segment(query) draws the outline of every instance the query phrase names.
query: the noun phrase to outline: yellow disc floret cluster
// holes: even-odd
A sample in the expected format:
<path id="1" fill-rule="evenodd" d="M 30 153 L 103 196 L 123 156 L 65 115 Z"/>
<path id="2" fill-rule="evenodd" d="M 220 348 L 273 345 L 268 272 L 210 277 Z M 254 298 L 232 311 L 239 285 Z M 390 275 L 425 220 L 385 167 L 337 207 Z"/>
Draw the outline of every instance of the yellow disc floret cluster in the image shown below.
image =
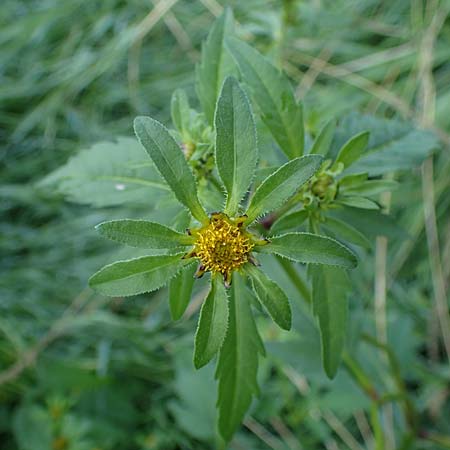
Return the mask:
<path id="1" fill-rule="evenodd" d="M 191 231 L 192 235 L 195 239 L 194 247 L 189 256 L 199 258 L 201 263 L 197 276 L 201 276 L 204 272 L 209 271 L 223 274 L 226 285 L 231 282 L 231 276 L 232 272 L 242 266 L 245 262 L 249 261 L 251 251 L 255 244 L 254 244 L 250 233 L 246 232 L 243 226 L 246 216 L 233 219 L 229 218 L 225 213 L 216 213 L 211 215 L 209 223 L 201 228 Z"/>

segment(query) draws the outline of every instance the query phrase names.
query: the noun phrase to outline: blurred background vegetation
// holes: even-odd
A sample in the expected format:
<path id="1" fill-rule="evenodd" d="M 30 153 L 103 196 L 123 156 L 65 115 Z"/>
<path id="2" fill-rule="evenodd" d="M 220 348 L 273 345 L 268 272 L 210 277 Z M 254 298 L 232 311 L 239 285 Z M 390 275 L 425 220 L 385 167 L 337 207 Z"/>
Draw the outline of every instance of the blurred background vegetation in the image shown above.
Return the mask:
<path id="1" fill-rule="evenodd" d="M 202 41 L 225 4 L 232 6 L 238 23 L 237 33 L 274 59 L 291 77 L 296 93 L 305 105 L 307 130 L 314 134 L 328 118 L 352 111 L 410 119 L 419 127 L 431 128 L 441 139 L 441 148 L 419 168 L 396 175 L 402 186 L 392 195 L 380 199 L 397 223 L 388 237 L 379 237 L 368 213 L 366 227 L 372 227 L 373 249 L 352 276 L 354 286 L 347 356 L 336 379 L 330 382 L 321 370 L 319 340 L 313 318 L 301 301 L 295 302 L 294 332 L 283 334 L 261 317 L 259 323 L 269 354 L 262 364 L 261 393 L 230 449 L 450 449 L 450 329 L 446 329 L 450 268 L 450 1 L 427 0 L 362 1 L 340 0 L 129 0 L 2 0 L 0 10 L 0 87 L 1 213 L 0 234 L 1 266 L 0 291 L 0 448 L 6 450 L 209 449 L 214 447 L 215 385 L 210 366 L 195 373 L 191 360 L 196 313 L 205 293 L 201 284 L 184 320 L 174 324 L 170 320 L 165 291 L 125 300 L 100 298 L 86 288 L 87 278 L 118 250 L 95 235 L 94 225 L 104 219 L 137 215 L 169 220 L 171 209 L 152 211 L 146 203 L 123 200 L 121 204 L 99 205 L 88 199 L 69 198 L 40 181 L 79 151 L 99 141 L 132 135 L 132 119 L 139 114 L 153 115 L 168 124 L 171 93 L 180 86 L 193 93 L 194 71 Z M 281 274 L 279 279 L 294 298 L 296 289 Z M 78 170 L 88 183 L 89 167 L 78 166 Z"/>

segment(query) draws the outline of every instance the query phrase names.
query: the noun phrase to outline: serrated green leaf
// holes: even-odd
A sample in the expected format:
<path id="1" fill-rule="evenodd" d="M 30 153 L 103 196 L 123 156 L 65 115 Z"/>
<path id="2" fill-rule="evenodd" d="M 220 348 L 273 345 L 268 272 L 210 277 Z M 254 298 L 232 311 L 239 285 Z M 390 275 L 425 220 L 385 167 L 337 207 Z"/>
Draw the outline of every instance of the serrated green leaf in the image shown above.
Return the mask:
<path id="1" fill-rule="evenodd" d="M 336 159 L 336 163 L 342 163 L 344 166 L 346 168 L 350 166 L 357 160 L 361 157 L 364 151 L 367 147 L 369 141 L 370 133 L 368 132 L 363 132 L 348 140 L 343 146 L 340 150 Z"/>
<path id="2" fill-rule="evenodd" d="M 323 127 L 317 136 L 310 150 L 310 154 L 317 154 L 321 155 L 325 157 L 328 153 L 332 143 L 336 127 L 336 123 L 334 119 L 332 119 Z"/>
<path id="3" fill-rule="evenodd" d="M 341 238 L 350 242 L 368 249 L 372 248 L 372 243 L 360 232 L 355 228 L 349 224 L 338 219 L 331 217 L 327 217 L 325 222 L 324 222 L 323 226 L 333 232 L 336 238 Z"/>
<path id="4" fill-rule="evenodd" d="M 143 146 L 149 154 L 158 170 L 166 181 L 179 201 L 190 210 L 193 216 L 200 222 L 206 222 L 208 218 L 198 199 L 195 179 L 180 148 L 168 131 L 161 123 L 149 117 L 141 117 L 136 118 L 134 122 L 134 127 L 136 135 Z"/>
<path id="5" fill-rule="evenodd" d="M 86 204 L 98 207 L 126 204 L 148 205 L 148 198 L 172 198 L 170 189 L 161 177 L 141 146 L 135 138 L 118 137 L 114 142 L 100 142 L 87 149 L 81 150 L 64 165 L 51 173 L 38 184 L 44 188 L 49 186 L 53 189 L 63 194 L 69 201 L 81 204 Z"/>
<path id="6" fill-rule="evenodd" d="M 189 130 L 190 126 L 190 120 L 191 112 L 188 99 L 186 92 L 182 89 L 176 89 L 172 95 L 171 102 L 171 115 L 172 121 L 175 127 L 181 135 L 185 135 L 185 133 Z"/>
<path id="7" fill-rule="evenodd" d="M 276 324 L 285 330 L 289 330 L 291 328 L 292 316 L 289 300 L 283 290 L 273 281 L 266 276 L 266 274 L 251 264 L 246 264 L 245 268 L 246 272 L 251 278 L 253 289 L 259 301 L 266 309 Z"/>
<path id="8" fill-rule="evenodd" d="M 347 272 L 341 268 L 326 266 L 310 266 L 310 273 L 312 276 L 312 296 L 313 312 L 318 317 L 321 339 L 323 365 L 326 373 L 329 378 L 333 378 L 337 372 L 345 342 L 348 312 L 348 294 L 351 287 Z"/>
<path id="9" fill-rule="evenodd" d="M 109 296 L 130 296 L 153 291 L 161 287 L 165 284 L 184 266 L 189 264 L 190 260 L 183 260 L 181 254 L 176 255 L 148 256 L 113 263 L 104 267 L 92 276 L 89 281 L 89 285 L 101 294 Z"/>
<path id="10" fill-rule="evenodd" d="M 247 291 L 244 280 L 236 271 L 233 275 L 233 282 L 230 290 L 229 309 L 229 322 L 227 334 L 219 354 L 216 375 L 218 382 L 218 398 L 217 405 L 219 414 L 218 427 L 220 434 L 226 442 L 230 440 L 242 421 L 254 395 L 257 395 L 259 391 L 257 381 L 258 360 L 259 354 L 264 355 L 264 348 L 255 323 L 251 309 Z"/>
<path id="11" fill-rule="evenodd" d="M 105 222 L 97 225 L 96 229 L 104 236 L 110 239 L 130 246 L 143 248 L 162 249 L 166 248 L 171 249 L 183 246 L 192 245 L 193 241 L 192 237 L 180 233 L 170 228 L 160 224 L 144 220 L 123 219 Z"/>
<path id="12" fill-rule="evenodd" d="M 318 169 L 322 161 L 322 157 L 318 155 L 309 155 L 291 160 L 282 166 L 275 172 L 265 179 L 257 189 L 251 200 L 249 207 L 246 213 L 248 217 L 246 224 L 252 223 L 257 218 L 263 214 L 274 210 L 280 206 L 296 192 L 303 184 L 309 180 Z"/>
<path id="13" fill-rule="evenodd" d="M 253 179 L 258 158 L 256 130 L 251 107 L 247 98 L 236 79 L 229 77 L 224 82 L 218 101 L 215 118 L 216 136 L 216 159 L 217 169 L 227 191 L 226 213 L 234 217 L 238 211 L 240 202 L 247 191 Z"/>
<path id="14" fill-rule="evenodd" d="M 304 147 L 304 131 L 302 107 L 296 100 L 291 86 L 285 75 L 276 68 L 258 52 L 251 47 L 235 38 L 226 39 L 226 44 L 237 62 L 246 84 L 250 88 L 252 96 L 258 104 L 262 119 L 284 153 L 291 159 L 302 155 Z"/>
<path id="15" fill-rule="evenodd" d="M 209 124 L 213 126 L 214 120 L 214 114 L 218 96 L 224 80 L 227 76 L 237 74 L 237 70 L 232 59 L 224 45 L 224 39 L 233 33 L 233 16 L 230 8 L 225 8 L 224 12 L 214 23 L 202 48 L 201 60 L 196 69 L 196 89 L 199 100 L 206 118 Z"/>
<path id="16" fill-rule="evenodd" d="M 348 248 L 331 238 L 310 233 L 287 233 L 283 235 L 270 238 L 270 243 L 266 245 L 254 248 L 255 250 L 263 253 L 274 253 L 297 262 L 341 266 L 347 268 L 353 268 L 357 266 L 357 258 Z"/>
<path id="17" fill-rule="evenodd" d="M 309 216 L 309 213 L 305 210 L 300 210 L 292 213 L 283 215 L 279 219 L 275 221 L 270 229 L 271 234 L 275 234 L 284 233 L 288 231 L 295 230 L 303 224 Z"/>
<path id="18" fill-rule="evenodd" d="M 212 276 L 211 289 L 201 309 L 195 340 L 194 360 L 194 364 L 197 369 L 201 368 L 211 360 L 219 350 L 225 338 L 228 325 L 228 298 L 222 276 Z"/>
<path id="19" fill-rule="evenodd" d="M 374 201 L 368 198 L 359 196 L 339 196 L 336 201 L 337 203 L 355 208 L 371 210 L 377 210 L 381 207 Z"/>
<path id="20" fill-rule="evenodd" d="M 184 313 L 189 303 L 191 297 L 193 285 L 195 280 L 194 276 L 197 269 L 196 264 L 193 263 L 188 266 L 181 269 L 179 273 L 172 278 L 169 283 L 169 303 L 171 316 L 172 320 L 176 321 L 180 319 Z"/>

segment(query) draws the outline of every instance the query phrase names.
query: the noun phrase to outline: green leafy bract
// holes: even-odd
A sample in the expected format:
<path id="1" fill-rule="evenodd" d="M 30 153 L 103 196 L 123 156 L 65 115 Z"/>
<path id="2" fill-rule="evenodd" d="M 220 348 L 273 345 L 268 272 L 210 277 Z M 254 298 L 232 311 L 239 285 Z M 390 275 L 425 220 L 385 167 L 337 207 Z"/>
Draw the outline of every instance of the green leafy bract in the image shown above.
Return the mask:
<path id="1" fill-rule="evenodd" d="M 104 267 L 92 276 L 89 281 L 89 285 L 96 290 L 104 295 L 111 296 L 130 296 L 152 291 L 161 287 L 167 283 L 183 266 L 187 265 L 190 261 L 182 259 L 180 254 L 176 255 L 148 256 L 113 263 Z"/>
<path id="2" fill-rule="evenodd" d="M 195 339 L 194 364 L 197 369 L 201 368 L 209 362 L 219 350 L 224 340 L 227 331 L 228 321 L 228 298 L 222 278 L 219 274 L 212 277 L 211 289 L 201 309 L 197 331 Z"/>
<path id="3" fill-rule="evenodd" d="M 319 155 L 309 155 L 291 160 L 281 167 L 275 172 L 265 179 L 257 189 L 251 200 L 249 207 L 246 213 L 248 218 L 245 222 L 250 223 L 263 214 L 272 211 L 280 206 L 299 189 L 298 188 L 310 179 L 320 166 L 322 159 Z"/>
<path id="4" fill-rule="evenodd" d="M 104 236 L 110 239 L 130 246 L 143 248 L 160 249 L 171 249 L 183 246 L 187 246 L 192 244 L 193 239 L 189 236 L 180 233 L 170 228 L 160 224 L 144 220 L 124 219 L 104 222 L 96 226 L 97 230 Z"/>
<path id="5" fill-rule="evenodd" d="M 192 215 L 200 222 L 206 222 L 208 219 L 206 214 L 198 199 L 195 179 L 180 148 L 168 131 L 161 123 L 149 117 L 137 117 L 134 122 L 134 126 L 135 132 L 140 142 L 147 151 L 161 174 L 174 193 L 178 200 L 191 211 Z"/>
<path id="6" fill-rule="evenodd" d="M 270 243 L 259 247 L 255 247 L 256 251 L 267 253 L 274 253 L 297 262 L 306 263 L 312 263 L 341 266 L 345 268 L 354 268 L 357 264 L 357 258 L 348 248 L 333 239 L 326 237 L 310 233 L 287 233 L 282 235 L 270 238 Z"/>
<path id="7" fill-rule="evenodd" d="M 190 265 L 181 269 L 179 273 L 170 280 L 169 285 L 169 303 L 171 316 L 173 321 L 179 320 L 185 312 L 190 300 L 194 282 L 195 280 L 194 275 L 197 269 L 196 264 L 190 264 Z"/>
<path id="8" fill-rule="evenodd" d="M 237 215 L 239 204 L 249 187 L 254 175 L 258 158 L 258 154 L 255 124 L 250 104 L 244 92 L 235 78 L 229 77 L 224 82 L 218 101 L 215 118 L 216 136 L 216 162 L 218 171 L 228 193 L 225 212 L 231 216 Z"/>
<path id="9" fill-rule="evenodd" d="M 251 402 L 253 396 L 259 393 L 257 382 L 258 359 L 259 354 L 264 355 L 265 351 L 257 330 L 250 306 L 247 291 L 243 279 L 236 271 L 233 275 L 233 282 L 230 290 L 229 311 L 229 325 L 225 340 L 220 351 L 216 374 L 218 381 L 218 396 L 217 405 L 219 412 L 218 429 L 224 440 L 229 441 L 241 422 Z"/>
<path id="10" fill-rule="evenodd" d="M 336 163 L 343 163 L 344 167 L 348 167 L 361 157 L 368 144 L 370 133 L 368 132 L 362 132 L 348 140 L 340 150 L 336 159 Z"/>
<path id="11" fill-rule="evenodd" d="M 312 296 L 313 312 L 318 317 L 321 338 L 323 366 L 328 377 L 333 378 L 335 375 L 339 365 L 345 341 L 348 311 L 348 294 L 351 287 L 348 275 L 345 270 L 335 267 L 314 265 L 310 267 L 310 272 L 312 279 Z"/>
<path id="12" fill-rule="evenodd" d="M 264 57 L 250 46 L 235 38 L 228 38 L 226 43 L 237 63 L 246 83 L 249 87 L 252 95 L 259 107 L 262 119 L 287 157 L 291 159 L 302 155 L 304 147 L 304 132 L 302 107 L 296 100 L 289 82 L 283 73 L 276 68 Z"/>
<path id="13" fill-rule="evenodd" d="M 266 309 L 276 324 L 280 326 L 282 329 L 289 330 L 291 327 L 292 316 L 288 298 L 282 289 L 273 281 L 266 276 L 266 274 L 251 264 L 247 264 L 245 268 L 252 281 L 252 285 L 255 293 L 260 302 Z"/>
<path id="14" fill-rule="evenodd" d="M 313 144 L 310 150 L 310 154 L 319 154 L 325 156 L 327 155 L 330 149 L 331 144 L 333 140 L 334 134 L 336 128 L 336 124 L 335 120 L 330 120 L 321 130 L 315 139 Z"/>

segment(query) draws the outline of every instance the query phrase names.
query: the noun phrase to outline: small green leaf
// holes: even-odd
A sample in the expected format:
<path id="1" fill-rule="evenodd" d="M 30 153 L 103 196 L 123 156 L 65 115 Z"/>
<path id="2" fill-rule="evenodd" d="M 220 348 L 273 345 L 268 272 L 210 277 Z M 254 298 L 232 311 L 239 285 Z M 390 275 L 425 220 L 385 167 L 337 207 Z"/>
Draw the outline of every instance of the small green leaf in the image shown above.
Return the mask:
<path id="1" fill-rule="evenodd" d="M 350 166 L 357 160 L 362 156 L 363 152 L 367 147 L 369 140 L 370 133 L 366 131 L 359 134 L 353 137 L 348 141 L 344 145 L 340 150 L 336 159 L 336 163 L 341 162 L 346 168 Z"/>
<path id="2" fill-rule="evenodd" d="M 255 251 L 266 253 L 274 253 L 292 260 L 303 263 L 312 263 L 341 266 L 347 268 L 353 268 L 357 266 L 357 258 L 348 248 L 333 239 L 326 237 L 310 233 L 289 233 L 279 236 L 270 238 L 270 243 L 266 245 L 255 248 Z"/>
<path id="3" fill-rule="evenodd" d="M 258 157 L 256 130 L 251 107 L 247 98 L 236 79 L 229 77 L 224 82 L 218 101 L 215 118 L 216 136 L 216 162 L 218 171 L 228 194 L 225 212 L 233 217 L 238 211 L 240 202 L 250 186 L 254 175 Z"/>
<path id="4" fill-rule="evenodd" d="M 285 330 L 289 330 L 291 328 L 292 316 L 288 298 L 282 289 L 273 281 L 266 276 L 261 270 L 250 264 L 246 264 L 245 269 L 251 279 L 253 288 L 256 295 L 261 304 L 265 307 L 275 323 Z"/>
<path id="5" fill-rule="evenodd" d="M 355 196 L 339 196 L 336 201 L 337 203 L 355 208 L 373 210 L 377 210 L 381 207 L 374 201 L 370 199 L 365 197 Z"/>
<path id="6" fill-rule="evenodd" d="M 209 124 L 213 126 L 214 120 L 214 114 L 218 96 L 224 80 L 227 76 L 237 74 L 237 70 L 231 56 L 224 45 L 224 41 L 225 37 L 233 33 L 233 16 L 230 8 L 225 8 L 224 12 L 214 23 L 205 42 L 202 47 L 201 61 L 196 68 L 196 91 L 206 118 Z"/>
<path id="7" fill-rule="evenodd" d="M 124 219 L 105 222 L 97 225 L 96 229 L 104 236 L 110 239 L 130 246 L 143 248 L 160 249 L 171 249 L 183 246 L 192 245 L 193 241 L 192 237 L 180 233 L 161 224 L 143 220 Z"/>
<path id="8" fill-rule="evenodd" d="M 291 86 L 287 78 L 264 57 L 250 46 L 235 38 L 228 38 L 226 43 L 237 63 L 245 81 L 250 88 L 252 95 L 259 107 L 262 119 L 279 145 L 283 152 L 291 159 L 302 155 L 304 146 L 304 131 L 302 107 L 296 100 Z"/>
<path id="9" fill-rule="evenodd" d="M 251 200 L 247 213 L 248 218 L 245 223 L 250 223 L 263 214 L 272 211 L 280 206 L 296 192 L 303 184 L 309 180 L 318 169 L 322 161 L 322 157 L 318 155 L 309 155 L 291 160 L 282 166 L 275 172 L 265 179 L 257 189 Z"/>
<path id="10" fill-rule="evenodd" d="M 89 285 L 101 294 L 109 296 L 126 296 L 135 295 L 156 290 L 168 282 L 183 266 L 187 265 L 191 261 L 182 259 L 182 254 L 177 255 L 147 256 L 129 260 L 116 262 L 104 267 L 92 276 L 89 281 Z"/>
<path id="11" fill-rule="evenodd" d="M 325 223 L 322 225 L 333 232 L 337 238 L 341 238 L 350 242 L 368 249 L 372 248 L 372 243 L 360 232 L 355 228 L 347 223 L 335 218 L 331 217 L 327 217 Z"/>
<path id="12" fill-rule="evenodd" d="M 348 294 L 351 287 L 347 272 L 341 268 L 325 266 L 310 266 L 310 273 L 312 276 L 312 294 L 313 312 L 318 317 L 321 338 L 322 354 L 322 360 L 325 371 L 329 378 L 333 378 L 337 372 L 345 342 L 348 312 Z"/>
<path id="13" fill-rule="evenodd" d="M 259 354 L 264 355 L 264 348 L 256 326 L 250 306 L 250 301 L 244 280 L 236 271 L 233 275 L 233 282 L 230 290 L 229 311 L 229 323 L 226 337 L 219 354 L 216 375 L 218 382 L 218 396 L 217 405 L 219 414 L 218 427 L 221 435 L 225 441 L 230 441 L 234 433 L 241 423 L 254 395 L 259 393 L 257 381 L 258 359 Z"/>
<path id="14" fill-rule="evenodd" d="M 193 263 L 188 266 L 181 269 L 179 273 L 170 280 L 169 285 L 169 303 L 171 316 L 173 321 L 179 320 L 184 313 L 189 303 L 191 296 L 193 285 L 195 280 L 194 275 L 197 269 L 196 264 Z"/>
<path id="15" fill-rule="evenodd" d="M 190 120 L 191 112 L 188 99 L 186 92 L 182 89 L 178 89 L 173 92 L 171 103 L 171 113 L 172 121 L 175 127 L 183 137 L 190 128 Z"/>
<path id="16" fill-rule="evenodd" d="M 211 289 L 201 309 L 198 326 L 195 339 L 194 364 L 197 369 L 201 368 L 209 362 L 219 350 L 225 338 L 228 324 L 228 298 L 222 277 L 217 275 L 212 277 Z"/>
<path id="17" fill-rule="evenodd" d="M 317 154 L 321 155 L 325 157 L 328 153 L 330 149 L 336 127 L 336 123 L 334 119 L 332 119 L 323 127 L 317 136 L 310 150 L 310 154 Z"/>
<path id="18" fill-rule="evenodd" d="M 295 211 L 295 212 L 283 215 L 279 219 L 275 221 L 269 231 L 273 234 L 277 234 L 284 233 L 288 231 L 296 230 L 309 218 L 309 213 L 305 210 Z"/>
<path id="19" fill-rule="evenodd" d="M 208 218 L 198 199 L 195 179 L 180 148 L 168 131 L 161 123 L 149 117 L 141 117 L 136 118 L 134 122 L 134 127 L 136 135 L 143 146 L 149 154 L 157 168 L 172 190 L 179 201 L 190 210 L 193 216 L 200 222 L 207 222 Z"/>

